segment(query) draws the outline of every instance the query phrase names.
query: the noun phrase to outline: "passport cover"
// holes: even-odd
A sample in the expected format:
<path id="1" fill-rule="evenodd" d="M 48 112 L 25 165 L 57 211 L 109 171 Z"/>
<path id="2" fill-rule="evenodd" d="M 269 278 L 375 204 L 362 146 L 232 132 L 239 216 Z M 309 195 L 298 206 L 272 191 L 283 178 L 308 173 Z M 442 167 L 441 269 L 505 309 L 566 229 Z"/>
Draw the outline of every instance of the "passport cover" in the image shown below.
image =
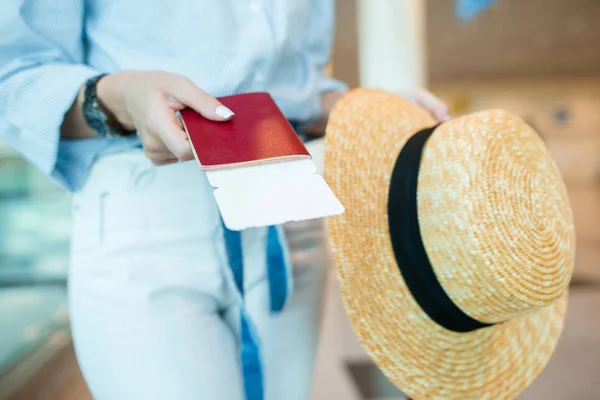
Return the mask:
<path id="1" fill-rule="evenodd" d="M 269 163 L 307 159 L 312 157 L 290 124 L 269 94 L 262 92 L 257 92 L 218 98 L 220 102 L 233 111 L 234 115 L 229 121 L 221 122 L 210 121 L 188 107 L 180 112 L 182 121 L 196 156 L 203 171 L 211 171 L 257 165 Z"/>

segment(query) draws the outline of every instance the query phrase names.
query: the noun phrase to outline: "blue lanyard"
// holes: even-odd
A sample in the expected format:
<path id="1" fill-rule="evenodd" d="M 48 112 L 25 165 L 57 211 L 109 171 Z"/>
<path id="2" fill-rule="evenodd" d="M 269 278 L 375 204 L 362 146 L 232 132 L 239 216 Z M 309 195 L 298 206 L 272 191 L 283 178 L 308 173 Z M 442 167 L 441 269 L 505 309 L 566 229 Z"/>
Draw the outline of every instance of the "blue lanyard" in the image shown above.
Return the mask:
<path id="1" fill-rule="evenodd" d="M 236 287 L 241 297 L 242 301 L 240 312 L 240 354 L 243 384 L 246 400 L 264 400 L 264 380 L 263 365 L 256 335 L 253 329 L 244 304 L 244 274 L 243 251 L 241 232 L 228 230 L 221 219 L 228 262 Z M 292 281 L 290 262 L 287 256 L 287 250 L 283 245 L 285 240 L 283 230 L 275 226 L 270 226 L 267 231 L 266 262 L 270 299 L 270 312 L 275 313 L 281 312 L 291 294 Z M 299 124 L 293 121 L 289 121 L 296 132 L 299 132 Z"/>
<path id="2" fill-rule="evenodd" d="M 231 231 L 222 223 L 225 244 L 229 267 L 232 273 L 235 284 L 242 298 L 242 303 L 240 313 L 240 354 L 243 383 L 246 400 L 264 400 L 263 366 L 257 339 L 243 302 L 244 296 L 244 268 L 241 232 Z M 288 262 L 278 227 L 272 226 L 268 228 L 267 237 L 266 256 L 269 287 L 271 312 L 281 312 L 289 295 L 287 266 Z"/>

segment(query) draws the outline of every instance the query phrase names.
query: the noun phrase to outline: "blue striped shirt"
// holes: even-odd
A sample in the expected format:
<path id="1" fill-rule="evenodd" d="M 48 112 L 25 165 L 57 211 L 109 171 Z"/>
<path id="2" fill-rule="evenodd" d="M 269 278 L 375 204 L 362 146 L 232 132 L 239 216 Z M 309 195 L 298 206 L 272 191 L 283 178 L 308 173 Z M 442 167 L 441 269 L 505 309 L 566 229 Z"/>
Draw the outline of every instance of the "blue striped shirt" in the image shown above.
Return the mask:
<path id="1" fill-rule="evenodd" d="M 40 170 L 70 190 L 77 190 L 85 180 L 89 168 L 99 154 L 121 151 L 140 145 L 137 138 L 60 140 L 60 128 L 65 112 L 69 109 L 81 87 L 87 79 L 102 72 L 111 72 L 128 69 L 141 70 L 163 70 L 184 75 L 215 97 L 252 91 L 269 91 L 288 119 L 306 122 L 320 113 L 320 94 L 327 91 L 346 89 L 343 84 L 326 76 L 323 71 L 330 57 L 333 33 L 334 0 L 134 0 L 124 1 L 102 0 L 12 0 L 3 3 L 0 15 L 0 136 Z"/>

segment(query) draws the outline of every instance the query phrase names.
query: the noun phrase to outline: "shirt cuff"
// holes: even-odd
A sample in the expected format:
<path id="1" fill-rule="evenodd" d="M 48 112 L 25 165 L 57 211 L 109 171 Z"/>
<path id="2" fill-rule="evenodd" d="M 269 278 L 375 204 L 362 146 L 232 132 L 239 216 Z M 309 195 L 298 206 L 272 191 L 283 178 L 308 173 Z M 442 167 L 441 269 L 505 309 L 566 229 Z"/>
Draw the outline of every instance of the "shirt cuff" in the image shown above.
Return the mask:
<path id="1" fill-rule="evenodd" d="M 8 80 L 5 88 L 11 95 L 7 115 L 8 126 L 5 137 L 6 141 L 11 145 L 27 160 L 33 164 L 44 174 L 64 183 L 53 174 L 56 166 L 60 140 L 60 130 L 65 115 L 77 97 L 81 88 L 88 79 L 99 74 L 97 70 L 83 65 L 69 64 L 48 64 L 19 72 Z"/>

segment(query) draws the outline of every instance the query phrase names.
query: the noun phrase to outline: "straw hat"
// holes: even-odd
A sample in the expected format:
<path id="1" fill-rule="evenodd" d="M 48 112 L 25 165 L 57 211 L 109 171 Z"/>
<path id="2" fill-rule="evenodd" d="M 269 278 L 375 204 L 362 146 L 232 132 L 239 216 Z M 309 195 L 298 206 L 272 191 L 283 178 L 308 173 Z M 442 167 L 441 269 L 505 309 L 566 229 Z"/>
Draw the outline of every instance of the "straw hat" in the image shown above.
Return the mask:
<path id="1" fill-rule="evenodd" d="M 345 308 L 359 341 L 386 376 L 413 399 L 510 399 L 525 389 L 545 367 L 560 338 L 567 306 L 567 293 L 574 260 L 575 235 L 568 195 L 558 170 L 539 136 L 520 119 L 502 110 L 479 112 L 438 125 L 424 109 L 395 95 L 377 90 L 359 89 L 347 94 L 334 108 L 327 131 L 326 179 L 347 210 L 343 215 L 329 219 L 331 237 Z"/>

